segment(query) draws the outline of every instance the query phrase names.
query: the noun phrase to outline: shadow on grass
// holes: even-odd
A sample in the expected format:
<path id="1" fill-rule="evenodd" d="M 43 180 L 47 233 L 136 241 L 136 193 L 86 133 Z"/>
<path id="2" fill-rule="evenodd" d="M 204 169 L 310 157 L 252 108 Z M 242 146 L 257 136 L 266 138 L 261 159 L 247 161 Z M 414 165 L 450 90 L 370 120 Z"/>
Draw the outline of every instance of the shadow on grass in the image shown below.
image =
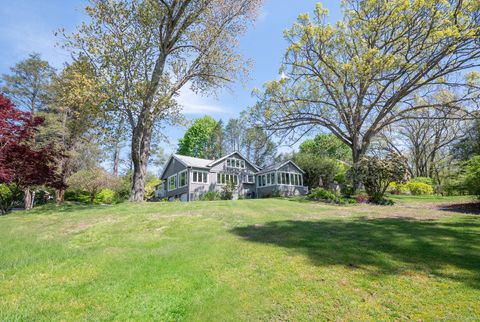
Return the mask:
<path id="1" fill-rule="evenodd" d="M 367 273 L 376 275 L 383 274 L 401 274 L 408 271 L 414 271 L 458 281 L 475 288 L 480 288 L 480 254 L 478 246 L 480 242 L 480 221 L 475 218 L 462 218 L 455 222 L 422 221 L 409 219 L 370 219 L 361 217 L 350 221 L 338 220 L 306 221 L 277 221 L 232 229 L 231 232 L 249 241 L 253 242 L 277 245 L 308 256 L 313 264 L 321 266 L 340 265 L 354 269 L 363 269 Z M 452 273 L 451 266 L 457 268 Z"/>
<path id="2" fill-rule="evenodd" d="M 439 210 L 467 214 L 471 214 L 480 215 L 480 202 L 473 202 L 469 203 L 460 203 L 444 205 L 440 205 L 438 208 Z"/>

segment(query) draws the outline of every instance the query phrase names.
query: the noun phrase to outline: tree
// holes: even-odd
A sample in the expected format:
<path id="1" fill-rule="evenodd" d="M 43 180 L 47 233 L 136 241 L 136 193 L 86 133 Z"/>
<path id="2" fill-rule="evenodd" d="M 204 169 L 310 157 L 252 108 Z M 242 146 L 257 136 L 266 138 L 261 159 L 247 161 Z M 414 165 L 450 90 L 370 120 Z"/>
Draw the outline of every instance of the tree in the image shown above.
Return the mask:
<path id="1" fill-rule="evenodd" d="M 119 178 L 111 174 L 100 168 L 92 168 L 94 169 L 82 170 L 77 172 L 68 178 L 67 182 L 70 188 L 77 191 L 84 191 L 89 193 L 90 197 L 90 201 L 93 205 L 93 203 L 97 195 L 102 189 L 106 189 L 117 190 L 121 188 L 121 182 Z"/>
<path id="2" fill-rule="evenodd" d="M 406 160 L 398 154 L 388 154 L 385 158 L 371 157 L 365 156 L 356 164 L 352 170 L 364 185 L 366 191 L 369 196 L 371 201 L 375 203 L 384 203 L 384 195 L 390 183 L 395 182 L 399 184 L 407 182 L 408 178 L 408 174 Z"/>
<path id="3" fill-rule="evenodd" d="M 289 44 L 282 67 L 284 77 L 266 84 L 265 89 L 253 111 L 255 116 L 268 129 L 283 135 L 302 135 L 311 129 L 318 127 L 326 128 L 351 148 L 353 163 L 358 163 L 367 150 L 373 138 L 384 128 L 400 120 L 412 117 L 411 112 L 421 109 L 450 107 L 455 110 L 462 103 L 466 104 L 479 97 L 478 73 L 466 73 L 479 66 L 480 48 L 479 43 L 480 3 L 474 0 L 430 1 L 377 0 L 348 0 L 343 2 L 344 19 L 333 26 L 327 23 L 327 10 L 318 4 L 312 18 L 307 14 L 300 15 L 297 21 L 284 35 Z M 446 88 L 456 94 L 440 105 L 433 102 L 415 104 L 417 98 Z"/>
<path id="4" fill-rule="evenodd" d="M 469 193 L 480 196 L 480 156 L 477 155 L 470 159 L 465 165 L 464 172 L 465 170 L 465 185 Z"/>
<path id="5" fill-rule="evenodd" d="M 31 117 L 35 117 L 36 113 L 42 109 L 48 103 L 50 95 L 49 90 L 50 83 L 55 74 L 55 69 L 49 65 L 47 61 L 42 60 L 40 54 L 34 52 L 26 59 L 20 62 L 11 68 L 11 75 L 3 75 L 2 77 L 4 84 L 1 88 L 1 92 L 9 96 L 14 102 L 18 108 L 31 113 Z"/>
<path id="6" fill-rule="evenodd" d="M 241 139 L 244 129 L 244 125 L 240 119 L 230 119 L 225 127 L 224 133 L 225 153 L 231 153 L 235 151 L 240 151 L 241 147 Z"/>
<path id="7" fill-rule="evenodd" d="M 259 167 L 263 167 L 273 163 L 277 150 L 276 144 L 272 141 L 267 133 L 261 128 L 256 126 L 250 128 L 246 128 L 241 138 L 241 145 L 242 147 L 240 151 L 244 153 L 245 157 Z"/>
<path id="8" fill-rule="evenodd" d="M 468 124 L 466 124 L 465 134 L 455 145 L 452 150 L 453 155 L 457 160 L 466 161 L 473 157 L 475 155 L 480 155 L 480 115 L 476 114 L 477 118 Z"/>
<path id="9" fill-rule="evenodd" d="M 33 120 L 49 101 L 50 97 L 49 85 L 55 74 L 55 69 L 49 65 L 47 61 L 42 60 L 39 53 L 30 54 L 28 58 L 20 62 L 11 68 L 11 75 L 2 74 L 2 79 L 4 84 L 1 88 L 1 92 L 9 96 L 21 110 L 30 112 L 30 116 Z M 33 132 L 29 143 L 35 148 L 39 142 Z M 23 192 L 28 200 L 31 192 L 27 189 Z M 40 145 L 49 145 L 44 142 Z"/>
<path id="10" fill-rule="evenodd" d="M 215 151 L 212 149 L 213 141 L 218 132 L 219 126 L 218 122 L 210 116 L 204 116 L 204 117 L 196 119 L 188 129 L 183 137 L 179 141 L 177 153 L 182 155 L 200 158 L 213 159 L 214 157 L 218 157 L 218 153 L 222 151 Z"/>
<path id="11" fill-rule="evenodd" d="M 23 112 L 16 108 L 9 99 L 0 94 L 0 184 L 7 184 L 16 190 L 24 190 L 24 201 L 25 209 L 30 209 L 32 206 L 32 197 L 30 191 L 30 187 L 37 185 L 48 185 L 52 187 L 60 186 L 63 184 L 56 174 L 54 160 L 58 157 L 58 153 L 52 146 L 47 146 L 40 148 L 35 148 L 31 146 L 32 137 L 44 120 L 39 117 L 31 117 L 30 112 Z M 13 191 L 12 195 L 17 195 L 19 191 Z"/>
<path id="12" fill-rule="evenodd" d="M 312 154 L 321 157 L 331 158 L 332 159 L 342 161 L 347 161 L 351 160 L 351 153 L 350 148 L 333 134 L 319 134 L 312 139 L 306 140 L 300 145 L 300 153 Z"/>
<path id="13" fill-rule="evenodd" d="M 101 123 L 101 105 L 106 103 L 107 98 L 102 92 L 101 81 L 97 79 L 94 68 L 84 56 L 64 68 L 60 75 L 55 77 L 50 88 L 52 95 L 51 103 L 45 109 L 47 113 L 45 114 L 47 124 L 40 135 L 46 138 L 48 142 L 55 144 L 58 150 L 63 151 L 61 158 L 57 160 L 57 170 L 63 182 L 76 171 L 96 166 L 100 151 L 101 125 L 106 125 Z M 64 189 L 56 191 L 57 202 L 63 201 Z"/>
<path id="14" fill-rule="evenodd" d="M 441 183 L 440 173 L 442 168 L 451 166 L 452 158 L 450 154 L 450 150 L 455 142 L 457 142 L 464 134 L 464 122 L 457 120 L 451 118 L 451 110 L 429 109 L 421 109 L 414 113 L 417 117 L 400 121 L 382 131 L 381 136 L 386 143 L 384 148 L 388 151 L 401 154 L 407 157 L 411 176 L 416 177 L 429 177 L 436 180 L 437 184 Z"/>
<path id="15" fill-rule="evenodd" d="M 90 58 L 98 73 L 106 80 L 109 96 L 119 104 L 117 108 L 129 122 L 131 130 L 131 154 L 133 166 L 133 181 L 130 201 L 143 201 L 146 170 L 150 152 L 150 146 L 155 123 L 162 121 L 175 120 L 179 108 L 175 98 L 183 87 L 190 85 L 195 92 L 206 93 L 225 85 L 245 71 L 246 64 L 235 51 L 238 37 L 245 31 L 257 14 L 261 0 L 240 0 L 236 1 L 218 0 L 163 0 L 159 1 L 147 0 L 94 1 L 85 9 L 90 21 L 83 24 L 72 36 L 66 36 L 66 46 L 83 53 Z"/>
<path id="16" fill-rule="evenodd" d="M 312 189 L 318 187 L 322 187 L 326 189 L 331 189 L 331 184 L 333 184 L 337 176 L 343 169 L 339 162 L 333 159 L 309 153 L 300 152 L 294 155 L 293 160 L 305 173 L 304 180 L 304 184 Z"/>

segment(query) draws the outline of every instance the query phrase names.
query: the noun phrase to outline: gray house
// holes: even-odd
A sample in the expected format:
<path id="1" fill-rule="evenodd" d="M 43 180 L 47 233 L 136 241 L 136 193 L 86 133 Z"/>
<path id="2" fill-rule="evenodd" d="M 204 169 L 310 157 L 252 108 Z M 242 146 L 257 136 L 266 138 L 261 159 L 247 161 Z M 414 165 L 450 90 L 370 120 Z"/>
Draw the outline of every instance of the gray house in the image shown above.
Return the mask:
<path id="1" fill-rule="evenodd" d="M 202 159 L 174 154 L 168 159 L 160 178 L 164 182 L 158 186 L 155 194 L 157 198 L 167 198 L 171 200 L 178 199 L 182 201 L 199 200 L 206 192 L 222 192 L 228 182 L 234 183 L 234 200 L 241 196 L 247 198 L 265 197 L 279 195 L 284 196 L 305 195 L 309 189 L 303 185 L 303 171 L 291 160 L 262 169 L 256 166 L 236 151 L 219 159 L 213 160 Z"/>

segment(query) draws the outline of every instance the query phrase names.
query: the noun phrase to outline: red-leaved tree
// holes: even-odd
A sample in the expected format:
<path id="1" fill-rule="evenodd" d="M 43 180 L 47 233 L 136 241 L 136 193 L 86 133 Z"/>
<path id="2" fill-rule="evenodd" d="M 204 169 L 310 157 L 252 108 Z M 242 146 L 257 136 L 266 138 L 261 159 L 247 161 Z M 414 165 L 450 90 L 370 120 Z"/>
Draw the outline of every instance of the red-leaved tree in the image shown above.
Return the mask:
<path id="1" fill-rule="evenodd" d="M 0 94 L 0 183 L 8 184 L 16 190 L 25 190 L 24 199 L 25 210 L 31 208 L 32 203 L 31 194 L 28 188 L 37 185 L 45 185 L 55 187 L 66 185 L 59 178 L 55 170 L 55 159 L 58 155 L 58 151 L 56 151 L 50 146 L 34 149 L 30 146 L 35 132 L 39 125 L 43 124 L 43 119 L 38 117 L 31 117 L 30 113 L 21 111 L 15 107 L 9 99 Z"/>

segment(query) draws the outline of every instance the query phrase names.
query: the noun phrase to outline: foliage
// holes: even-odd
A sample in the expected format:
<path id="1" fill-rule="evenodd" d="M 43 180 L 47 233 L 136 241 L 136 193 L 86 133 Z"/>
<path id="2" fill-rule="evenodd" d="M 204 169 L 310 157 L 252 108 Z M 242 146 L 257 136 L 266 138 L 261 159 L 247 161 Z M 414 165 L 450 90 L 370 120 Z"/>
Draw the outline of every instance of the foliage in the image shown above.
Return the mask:
<path id="1" fill-rule="evenodd" d="M 430 185 L 426 183 L 420 182 L 411 181 L 406 184 L 407 188 L 412 195 L 430 195 L 434 193 L 433 187 Z"/>
<path id="2" fill-rule="evenodd" d="M 46 146 L 41 148 L 36 148 L 31 144 L 38 127 L 44 120 L 38 117 L 32 117 L 30 113 L 18 110 L 8 99 L 0 94 L 0 183 L 13 184 L 14 189 L 25 190 L 36 185 L 47 185 L 53 187 L 64 187 L 65 184 L 57 174 L 54 162 L 61 154 L 50 146 Z M 28 210 L 32 201 L 26 198 L 31 195 L 26 195 L 25 206 Z"/>
<path id="3" fill-rule="evenodd" d="M 150 200 L 154 198 L 155 196 L 155 192 L 156 188 L 162 181 L 155 176 L 149 176 L 146 181 L 145 190 L 145 195 L 144 193 L 145 199 L 146 200 Z"/>
<path id="4" fill-rule="evenodd" d="M 9 186 L 6 184 L 0 184 L 0 215 L 3 215 L 10 211 L 14 198 L 13 193 Z"/>
<path id="5" fill-rule="evenodd" d="M 182 90 L 188 86 L 196 93 L 208 94 L 222 87 L 247 72 L 248 66 L 237 52 L 238 37 L 243 34 L 257 15 L 261 0 L 245 0 L 233 1 L 217 0 L 181 1 L 115 0 L 113 1 L 93 1 L 85 9 L 88 19 L 72 35 L 65 35 L 65 46 L 74 50 L 74 58 L 87 57 L 94 66 L 97 73 L 105 83 L 104 89 L 109 99 L 115 105 L 106 107 L 119 114 L 123 114 L 131 131 L 131 157 L 133 165 L 133 180 L 130 201 L 144 201 L 145 175 L 150 153 L 152 138 L 159 126 L 178 122 L 182 119 L 179 114 L 181 109 L 176 99 Z"/>
<path id="6" fill-rule="evenodd" d="M 376 157 L 363 157 L 357 165 L 352 170 L 364 185 L 371 202 L 384 204 L 385 202 L 383 197 L 391 182 L 404 183 L 408 180 L 408 172 L 406 163 L 404 158 L 396 154 L 389 154 L 383 159 Z"/>
<path id="7" fill-rule="evenodd" d="M 355 200 L 353 199 L 343 197 L 326 189 L 319 187 L 312 189 L 310 193 L 307 195 L 307 199 L 326 202 L 330 203 L 341 204 L 348 204 L 355 203 Z"/>
<path id="8" fill-rule="evenodd" d="M 211 117 L 209 116 L 204 116 L 204 117 L 196 119 L 193 123 L 187 130 L 184 135 L 179 141 L 179 146 L 177 152 L 182 155 L 208 159 L 219 158 L 221 155 L 222 151 L 213 151 L 212 146 L 214 146 L 213 141 L 216 137 L 215 135 L 219 130 L 222 131 L 221 124 Z"/>
<path id="9" fill-rule="evenodd" d="M 356 202 L 360 204 L 364 204 L 368 203 L 369 199 L 368 195 L 364 193 L 361 193 L 357 194 L 355 198 Z"/>
<path id="10" fill-rule="evenodd" d="M 411 178 L 409 182 L 422 183 L 432 186 L 434 185 L 433 179 L 428 177 L 413 177 L 415 178 Z"/>
<path id="11" fill-rule="evenodd" d="M 465 132 L 465 136 L 455 144 L 453 151 L 452 151 L 455 158 L 462 161 L 467 161 L 471 158 L 476 155 L 480 155 L 480 116 L 477 111 L 476 119 L 467 125 Z"/>
<path id="12" fill-rule="evenodd" d="M 203 201 L 210 201 L 221 200 L 222 198 L 221 194 L 219 192 L 213 191 L 209 191 L 202 195 L 200 199 Z"/>
<path id="13" fill-rule="evenodd" d="M 464 169 L 465 173 L 465 186 L 469 193 L 475 195 L 480 196 L 480 155 L 472 157 L 466 164 Z"/>
<path id="14" fill-rule="evenodd" d="M 395 195 L 404 194 L 408 192 L 408 188 L 407 188 L 406 184 L 402 184 L 395 182 L 391 182 L 388 187 L 387 189 L 387 193 L 388 192 Z"/>
<path id="15" fill-rule="evenodd" d="M 351 151 L 348 145 L 347 145 L 339 139 L 335 135 L 331 134 L 318 134 L 315 138 L 306 140 L 300 145 L 300 153 L 312 154 L 321 157 L 335 159 L 335 160 L 350 161 L 351 159 Z"/>
<path id="16" fill-rule="evenodd" d="M 234 191 L 236 188 L 235 184 L 232 182 L 228 181 L 223 187 L 222 193 L 221 196 L 223 200 L 232 200 Z"/>
<path id="17" fill-rule="evenodd" d="M 256 166 L 263 167 L 271 164 L 277 151 L 277 146 L 271 139 L 268 133 L 263 129 L 256 126 L 245 128 L 240 143 L 242 147 L 241 150 L 244 154 L 246 158 L 255 164 Z"/>
<path id="18" fill-rule="evenodd" d="M 88 193 L 90 198 L 90 203 L 94 202 L 97 195 L 101 190 L 106 189 L 118 190 L 121 186 L 121 182 L 119 178 L 112 175 L 108 173 L 104 170 L 100 168 L 94 168 L 87 170 L 82 170 L 74 174 L 67 179 L 67 183 L 72 190 L 79 191 L 84 191 Z"/>
<path id="19" fill-rule="evenodd" d="M 308 196 L 309 199 L 318 200 L 320 200 L 328 202 L 336 203 L 338 199 L 338 196 L 330 191 L 320 187 L 319 187 L 312 189 Z"/>
<path id="20" fill-rule="evenodd" d="M 478 72 L 471 71 L 479 66 L 480 48 L 478 44 L 480 38 L 479 27 L 479 0 L 426 1 L 382 0 L 352 0 L 343 2 L 343 19 L 333 26 L 328 18 L 328 10 L 318 3 L 313 14 L 302 14 L 284 34 L 289 45 L 281 69 L 284 77 L 265 83 L 263 92 L 257 91 L 258 102 L 251 110 L 253 119 L 267 129 L 285 137 L 295 138 L 316 129 L 326 129 L 351 148 L 353 163 L 357 163 L 367 152 L 374 138 L 387 127 L 399 121 L 415 117 L 415 113 L 423 109 L 451 109 L 458 119 L 464 116 L 463 110 L 478 98 L 480 90 Z M 430 98 L 432 92 L 452 92 L 440 102 Z M 354 184 L 359 181 L 353 177 Z"/>
<path id="21" fill-rule="evenodd" d="M 49 102 L 51 98 L 51 93 L 49 87 L 53 77 L 55 76 L 55 69 L 49 65 L 47 61 L 42 60 L 40 54 L 34 52 L 26 59 L 21 61 L 11 68 L 11 75 L 2 75 L 4 86 L 2 86 L 0 91 L 11 98 L 19 109 L 20 108 L 24 111 L 28 111 L 35 116 L 37 112 L 41 111 Z"/>
<path id="22" fill-rule="evenodd" d="M 109 204 L 118 203 L 117 194 L 114 190 L 110 189 L 102 189 L 97 195 L 95 199 L 96 204 L 97 203 L 104 204 Z"/>
<path id="23" fill-rule="evenodd" d="M 344 168 L 336 160 L 308 153 L 301 153 L 294 154 L 293 161 L 305 172 L 304 179 L 304 185 L 305 185 L 311 188 L 315 188 L 320 186 L 328 189 Z"/>

